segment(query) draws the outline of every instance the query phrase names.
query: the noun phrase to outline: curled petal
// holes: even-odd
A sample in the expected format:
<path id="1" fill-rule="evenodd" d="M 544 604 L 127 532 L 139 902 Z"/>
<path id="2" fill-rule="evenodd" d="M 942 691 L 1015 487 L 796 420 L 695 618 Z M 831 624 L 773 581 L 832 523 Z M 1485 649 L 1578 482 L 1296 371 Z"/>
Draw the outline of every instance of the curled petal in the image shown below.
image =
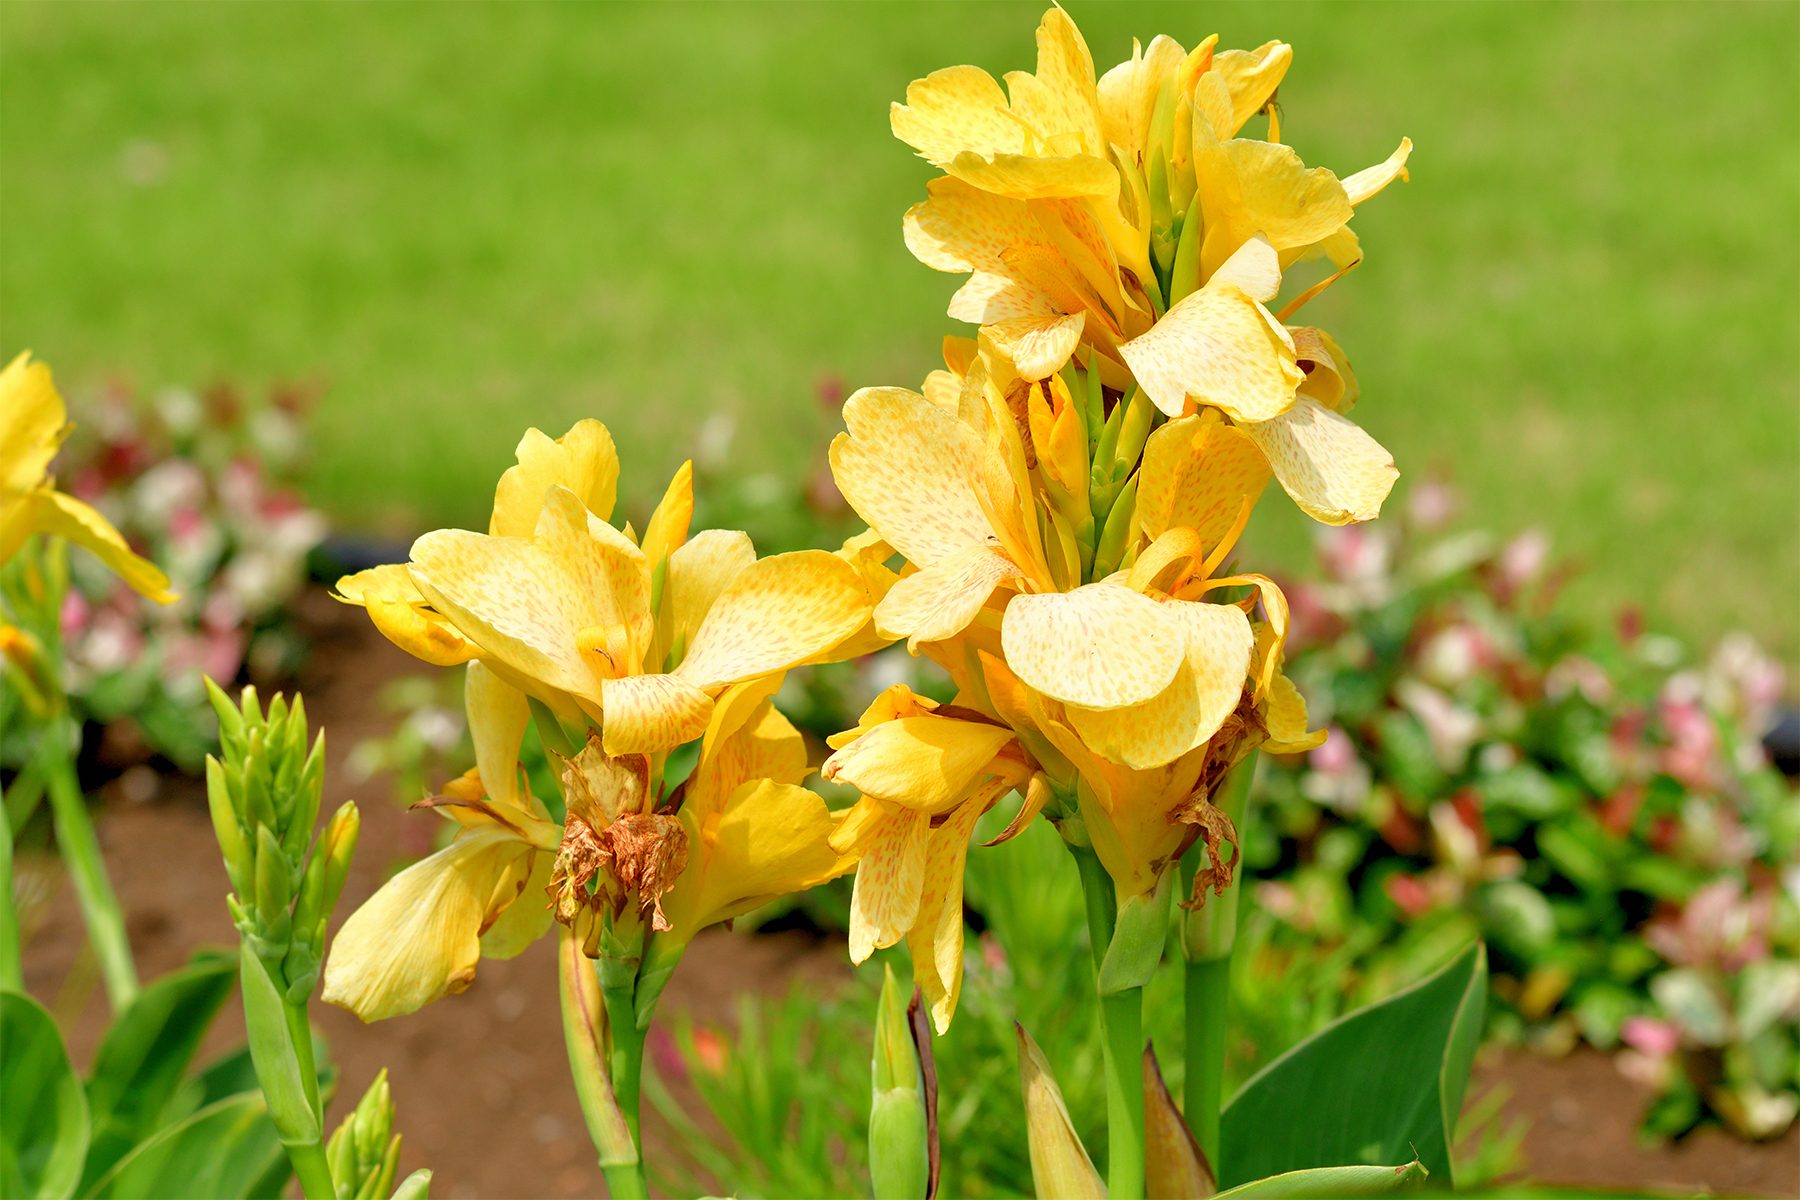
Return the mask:
<path id="1" fill-rule="evenodd" d="M 1398 476 L 1392 456 L 1357 425 L 1308 396 L 1301 395 L 1290 411 L 1272 419 L 1241 426 L 1263 450 L 1278 481 L 1304 512 L 1322 523 L 1336 526 L 1375 518 Z"/>
<path id="2" fill-rule="evenodd" d="M 1217 407 L 1236 420 L 1266 420 L 1288 410 L 1303 378 L 1295 359 L 1291 339 L 1254 299 L 1233 285 L 1226 284 L 1199 290 L 1180 301 L 1147 332 L 1120 346 L 1120 352 L 1146 393 L 1167 416 L 1181 416 L 1190 397 L 1199 404 Z"/>
<path id="3" fill-rule="evenodd" d="M 493 535 L 529 537 L 535 529 L 546 494 L 553 485 L 569 489 L 586 509 L 604 521 L 610 517 L 615 502 L 619 463 L 613 440 L 604 423 L 586 418 L 576 423 L 564 436 L 553 440 L 536 428 L 528 429 L 515 450 L 517 463 L 503 474 L 497 487 L 489 531 Z"/>
<path id="4" fill-rule="evenodd" d="M 603 743 L 607 754 L 646 754 L 668 750 L 704 734 L 713 711 L 713 699 L 685 679 L 668 673 L 605 679 L 602 684 Z"/>
<path id="5" fill-rule="evenodd" d="M 335 599 L 364 607 L 377 629 L 395 645 L 426 662 L 439 666 L 453 666 L 469 661 L 479 650 L 431 606 L 413 582 L 406 564 L 377 566 L 339 579 L 334 592 Z"/>

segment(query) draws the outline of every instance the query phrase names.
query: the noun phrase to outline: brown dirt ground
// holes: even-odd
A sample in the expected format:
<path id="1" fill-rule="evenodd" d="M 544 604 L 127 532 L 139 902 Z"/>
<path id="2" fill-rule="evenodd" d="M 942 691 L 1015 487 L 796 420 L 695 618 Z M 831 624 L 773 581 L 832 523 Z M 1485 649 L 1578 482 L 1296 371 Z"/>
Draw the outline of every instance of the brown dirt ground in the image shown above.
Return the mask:
<path id="1" fill-rule="evenodd" d="M 551 943 L 547 938 L 513 961 L 486 961 L 469 992 L 404 1019 L 367 1027 L 345 1012 L 316 1005 L 316 1017 L 342 1073 L 331 1121 L 335 1124 L 380 1067 L 387 1066 L 404 1138 L 402 1170 L 430 1165 L 439 1197 L 578 1197 L 604 1194 L 564 1059 Z M 1556 1060 L 1515 1052 L 1484 1054 L 1471 1097 L 1499 1085 L 1507 1094 L 1504 1116 L 1530 1119 L 1522 1153 L 1529 1177 L 1561 1184 L 1737 1195 L 1800 1196 L 1800 1127 L 1773 1144 L 1750 1146 L 1710 1129 L 1673 1146 L 1645 1146 L 1634 1131 L 1645 1098 L 1600 1055 L 1589 1050 Z M 163 777 L 148 796 L 124 797 L 116 786 L 104 792 L 100 837 L 127 919 L 140 971 L 147 978 L 178 966 L 197 948 L 236 940 L 222 901 L 229 888 L 214 846 L 201 792 L 192 781 Z M 418 847 L 418 821 L 390 802 L 381 779 L 352 790 L 342 771 L 344 751 L 387 721 L 374 701 L 381 684 L 417 665 L 328 602 L 304 607 L 316 628 L 314 651 L 301 680 L 313 721 L 329 730 L 336 753 L 327 781 L 327 806 L 353 794 L 363 805 L 362 848 L 340 912 L 347 913 L 371 892 L 400 847 Z M 58 1012 L 77 1062 L 86 1064 L 107 1017 L 72 895 L 53 860 L 39 856 L 19 862 L 26 897 L 26 986 Z M 664 1006 L 723 1024 L 743 987 L 777 993 L 804 979 L 826 986 L 845 971 L 841 947 L 792 932 L 749 937 L 714 929 L 697 940 L 669 989 Z M 242 1037 L 241 1015 L 233 1005 L 211 1034 L 220 1051 Z M 672 1150 L 670 1133 L 647 1112 L 646 1137 Z"/>

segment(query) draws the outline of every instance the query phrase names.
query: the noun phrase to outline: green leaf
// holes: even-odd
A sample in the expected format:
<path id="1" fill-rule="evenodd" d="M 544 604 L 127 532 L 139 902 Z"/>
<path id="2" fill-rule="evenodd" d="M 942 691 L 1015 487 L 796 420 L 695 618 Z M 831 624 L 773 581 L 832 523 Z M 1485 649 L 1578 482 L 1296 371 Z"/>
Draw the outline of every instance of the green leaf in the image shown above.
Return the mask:
<path id="1" fill-rule="evenodd" d="M 235 985 L 235 964 L 230 958 L 209 956 L 153 981 L 109 1028 L 96 1055 L 86 1090 L 93 1131 L 81 1185 L 88 1186 L 166 1120 L 168 1105 L 203 1036 Z"/>
<path id="2" fill-rule="evenodd" d="M 174 1196 L 205 1200 L 268 1195 L 271 1181 L 285 1178 L 285 1154 L 260 1094 L 246 1093 L 209 1105 L 180 1122 L 166 1127 L 123 1157 L 88 1195 L 96 1200 L 146 1200 Z"/>
<path id="3" fill-rule="evenodd" d="M 1243 1197 L 1264 1200 L 1313 1197 L 1330 1198 L 1384 1195 L 1408 1189 L 1424 1180 L 1429 1172 L 1416 1160 L 1400 1166 L 1342 1166 L 1293 1171 L 1244 1184 L 1216 1194 L 1214 1200 Z"/>
<path id="4" fill-rule="evenodd" d="M 1486 994 L 1486 950 L 1478 941 L 1433 975 L 1386 1000 L 1343 1017 L 1274 1060 L 1241 1087 L 1222 1115 L 1220 1182 L 1227 1187 L 1312 1168 L 1419 1161 L 1430 1174 L 1453 1187 L 1449 1148 L 1480 1031 Z"/>
<path id="5" fill-rule="evenodd" d="M 250 1051 L 261 1087 L 269 1102 L 270 1114 L 289 1142 L 300 1144 L 319 1140 L 320 1132 L 319 1116 L 309 1095 L 283 1000 L 266 969 L 245 940 L 240 949 L 240 975 Z"/>
<path id="6" fill-rule="evenodd" d="M 63 1044 L 60 1032 L 48 1012 L 27 995 L 0 991 L 0 1059 L 6 1068 L 0 1072 L 0 1158 L 0 1196 L 61 1200 L 74 1194 L 88 1143 L 89 1122 L 86 1099 Z"/>

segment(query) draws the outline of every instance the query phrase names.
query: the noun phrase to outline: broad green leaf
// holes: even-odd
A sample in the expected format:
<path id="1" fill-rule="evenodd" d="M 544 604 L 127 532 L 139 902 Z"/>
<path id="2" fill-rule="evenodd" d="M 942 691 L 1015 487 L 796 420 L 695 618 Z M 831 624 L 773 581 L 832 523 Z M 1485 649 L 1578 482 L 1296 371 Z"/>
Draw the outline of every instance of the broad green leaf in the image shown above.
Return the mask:
<path id="1" fill-rule="evenodd" d="M 96 1200 L 148 1200 L 176 1196 L 207 1200 L 269 1195 L 270 1182 L 285 1178 L 285 1154 L 260 1094 L 246 1093 L 211 1104 L 180 1122 L 166 1127 L 125 1155 L 88 1195 Z"/>
<path id="2" fill-rule="evenodd" d="M 1216 1195 L 1213 1199 L 1298 1200 L 1302 1198 L 1347 1198 L 1384 1195 L 1408 1189 L 1427 1178 L 1428 1172 L 1418 1161 L 1398 1166 L 1342 1166 L 1293 1171 L 1243 1184 Z"/>
<path id="3" fill-rule="evenodd" d="M 1476 942 L 1437 973 L 1388 999 L 1345 1016 L 1277 1058 L 1244 1084 L 1222 1114 L 1220 1179 L 1228 1187 L 1306 1169 L 1418 1161 L 1442 1184 L 1453 1186 L 1449 1149 L 1480 1030 L 1486 994 L 1486 948 Z"/>
<path id="4" fill-rule="evenodd" d="M 48 1012 L 28 996 L 13 992 L 0 993 L 0 1115 L 0 1196 L 60 1200 L 75 1193 L 88 1143 L 89 1122 L 86 1099 L 63 1044 L 60 1032 Z"/>
<path id="5" fill-rule="evenodd" d="M 87 1085 L 87 1099 L 93 1133 L 81 1180 L 85 1188 L 168 1119 L 169 1104 L 203 1036 L 234 987 L 237 966 L 230 958 L 209 956 L 153 981 L 109 1028 L 96 1055 Z"/>
<path id="6" fill-rule="evenodd" d="M 250 1051 L 264 1095 L 268 1098 L 270 1115 L 287 1140 L 295 1144 L 316 1141 L 320 1136 L 319 1115 L 309 1094 L 293 1034 L 287 1023 L 286 1007 L 279 990 L 246 941 L 240 948 L 240 975 Z"/>

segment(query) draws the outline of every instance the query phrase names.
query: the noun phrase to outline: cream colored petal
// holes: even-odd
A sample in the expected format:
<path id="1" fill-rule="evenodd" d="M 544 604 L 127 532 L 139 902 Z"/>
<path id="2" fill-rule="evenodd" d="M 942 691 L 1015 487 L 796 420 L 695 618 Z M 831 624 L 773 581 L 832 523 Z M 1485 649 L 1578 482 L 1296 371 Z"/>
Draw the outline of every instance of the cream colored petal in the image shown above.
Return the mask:
<path id="1" fill-rule="evenodd" d="M 732 918 L 780 896 L 806 890 L 846 871 L 847 865 L 828 843 L 834 821 L 823 799 L 804 788 L 761 780 L 744 784 L 730 795 L 717 819 L 701 827 L 684 808 L 682 818 L 690 836 L 689 865 L 662 904 L 674 938 L 684 941 L 704 927 Z"/>
<path id="2" fill-rule="evenodd" d="M 994 757 L 1015 739 L 1009 728 L 939 716 L 913 716 L 894 719 L 878 725 L 832 754 L 821 769 L 824 777 L 856 788 L 859 792 L 896 806 L 934 814 L 943 812 L 963 798 L 981 776 L 990 772 Z"/>
<path id="3" fill-rule="evenodd" d="M 940 168 L 964 151 L 986 154 L 1020 151 L 1024 144 L 1024 129 L 1011 117 L 1007 97 L 998 82 L 980 68 L 964 65 L 941 69 L 908 85 L 905 103 L 894 103 L 890 109 L 890 126 L 895 136 L 918 151 L 921 156 Z"/>
<path id="4" fill-rule="evenodd" d="M 910 208 L 902 221 L 906 246 L 921 263 L 943 272 L 1005 272 L 1001 253 L 1011 246 L 1042 241 L 1045 235 L 1027 203 L 988 193 L 957 179 L 944 177 L 932 180 L 927 186 L 928 199 Z"/>
<path id="5" fill-rule="evenodd" d="M 503 681 L 481 662 L 473 660 L 466 668 L 464 695 L 465 708 L 481 782 L 488 796 L 501 804 L 521 809 L 519 755 L 530 714 L 526 696 Z"/>
<path id="6" fill-rule="evenodd" d="M 859 629 L 871 614 L 868 594 L 856 569 L 841 557 L 825 551 L 811 550 L 771 556 L 742 571 L 715 601 L 677 672 L 702 690 L 799 664 L 841 642 Z"/>
<path id="7" fill-rule="evenodd" d="M 1254 51 L 1228 50 L 1215 54 L 1212 66 L 1226 79 L 1232 103 L 1234 125 L 1227 131 L 1221 131 L 1221 136 L 1232 136 L 1253 116 L 1264 108 L 1273 97 L 1292 61 L 1292 46 L 1272 40 Z"/>
<path id="8" fill-rule="evenodd" d="M 947 309 L 947 315 L 956 320 L 984 324 L 1013 320 L 1059 316 L 1062 312 L 1051 298 L 1035 286 L 1021 281 L 1009 273 L 977 271 L 954 294 Z"/>
<path id="9" fill-rule="evenodd" d="M 1161 693 L 1173 681 L 1185 655 L 1185 633 L 1179 623 L 1170 620 L 1157 602 L 1117 584 L 1093 583 L 1066 593 L 1026 594 L 1011 599 L 1002 621 L 1002 642 L 1007 664 L 1027 686 L 1055 699 L 1092 708 L 1115 708 L 1142 703 Z"/>
<path id="10" fill-rule="evenodd" d="M 1171 601 L 1166 605 L 1184 626 L 1188 640 L 1183 665 L 1168 689 L 1144 705 L 1091 712 L 1071 705 L 1066 711 L 1070 724 L 1094 752 L 1127 767 L 1140 770 L 1160 767 L 1203 745 L 1236 708 L 1244 692 L 1250 670 L 1254 640 L 1248 620 L 1242 610 L 1232 605 Z"/>
<path id="11" fill-rule="evenodd" d="M 751 715 L 736 731 L 703 748 L 700 759 L 688 781 L 682 812 L 691 813 L 702 830 L 736 790 L 745 784 L 764 779 L 786 784 L 800 784 L 808 773 L 807 754 L 802 734 L 763 696 Z M 728 702 L 721 698 L 720 708 Z"/>
<path id="12" fill-rule="evenodd" d="M 964 924 L 964 869 L 976 822 L 996 796 L 987 794 L 1009 785 L 997 783 L 954 810 L 941 826 L 929 832 L 919 912 L 908 935 L 909 950 L 914 964 L 915 978 L 930 1008 L 938 1034 L 947 1032 L 958 1001 L 963 972 Z"/>
<path id="13" fill-rule="evenodd" d="M 713 701 L 701 690 L 676 675 L 654 674 L 605 679 L 602 684 L 602 732 L 605 751 L 612 755 L 666 751 L 704 734 L 713 709 Z"/>
<path id="14" fill-rule="evenodd" d="M 1402 138 L 1398 147 L 1388 158 L 1379 164 L 1354 173 L 1341 181 L 1350 203 L 1355 206 L 1377 194 L 1397 178 L 1403 180 L 1408 178 L 1406 164 L 1413 147 L 1410 138 Z"/>
<path id="15" fill-rule="evenodd" d="M 516 957 L 547 932 L 553 921 L 553 912 L 546 895 L 555 859 L 554 853 L 538 852 L 522 859 L 496 889 L 495 902 L 501 904 L 498 914 L 480 936 L 481 956 L 502 960 Z"/>
<path id="16" fill-rule="evenodd" d="M 1324 729 L 1308 731 L 1307 703 L 1287 675 L 1275 674 L 1264 718 L 1268 733 L 1263 749 L 1272 754 L 1292 754 L 1306 752 L 1323 744 L 1328 737 Z"/>
<path id="17" fill-rule="evenodd" d="M 477 652 L 477 647 L 461 635 L 442 615 L 433 610 L 412 580 L 406 564 L 376 566 L 338 580 L 334 594 L 338 600 L 364 607 L 377 629 L 395 645 L 426 662 L 439 666 L 453 666 L 469 661 Z"/>
<path id="18" fill-rule="evenodd" d="M 1092 197 L 1098 202 L 1116 202 L 1120 181 L 1116 169 L 1105 159 L 1088 154 L 1077 154 L 1064 157 L 1042 157 L 1014 154 L 996 154 L 990 157 L 965 151 L 942 166 L 947 173 L 976 187 L 999 195 L 1023 200 L 1068 197 Z"/>
<path id="19" fill-rule="evenodd" d="M 874 950 L 895 944 L 914 926 L 920 909 L 930 818 L 925 812 L 896 808 L 871 827 L 860 841 L 861 851 L 851 903 L 849 937 L 849 951 L 853 963 L 865 962 Z"/>
<path id="20" fill-rule="evenodd" d="M 413 1012 L 440 997 L 465 990 L 473 980 L 480 955 L 480 934 L 500 913 L 492 907 L 532 848 L 504 830 L 493 828 L 463 832 L 449 846 L 394 876 L 348 918 L 333 941 L 324 967 L 323 1000 L 351 1010 L 366 1022 Z"/>
<path id="21" fill-rule="evenodd" d="M 36 488 L 45 479 L 49 465 L 68 430 L 65 405 L 54 384 L 52 372 L 45 363 L 33 360 L 28 352 L 21 352 L 0 373 L 0 500 L 15 499 Z"/>
<path id="22" fill-rule="evenodd" d="M 611 673 L 618 674 L 637 669 L 650 646 L 653 634 L 653 617 L 650 610 L 651 569 L 642 550 L 625 534 L 585 510 L 572 492 L 559 486 L 550 488 L 532 540 L 563 565 L 578 585 L 593 596 L 603 618 L 606 645 L 614 661 Z"/>
<path id="23" fill-rule="evenodd" d="M 610 517 L 615 501 L 619 464 L 611 434 L 600 421 L 585 419 L 577 422 L 563 437 L 553 440 L 535 428 L 528 430 L 516 448 L 517 465 L 505 471 L 497 487 L 489 532 L 493 535 L 527 537 L 534 532 L 547 490 L 557 485 L 571 490 L 588 510 L 604 520 Z"/>
<path id="24" fill-rule="evenodd" d="M 1248 573 L 1208 580 L 1201 588 L 1202 592 L 1229 587 L 1248 586 L 1257 589 L 1264 614 L 1264 622 L 1258 629 L 1258 660 L 1256 692 L 1259 699 L 1266 692 L 1281 661 L 1290 624 L 1290 606 L 1281 588 L 1266 575 Z"/>
<path id="25" fill-rule="evenodd" d="M 986 326 L 983 331 L 1013 362 L 1020 376 L 1028 380 L 1040 380 L 1052 376 L 1067 364 L 1080 343 L 1086 314 L 1078 312 L 1071 316 L 1028 317 L 994 323 Z"/>
<path id="26" fill-rule="evenodd" d="M 991 530 L 976 491 L 983 449 L 973 429 L 912 391 L 892 388 L 870 388 L 854 393 L 843 409 L 848 432 L 837 437 L 831 445 L 830 460 L 837 486 L 858 515 L 908 560 L 923 567 L 988 538 Z"/>
<path id="27" fill-rule="evenodd" d="M 912 651 L 921 643 L 946 639 L 964 630 L 1000 584 L 1019 577 L 1018 567 L 991 545 L 974 545 L 896 582 L 875 609 L 876 628 L 886 639 L 906 638 Z"/>
<path id="28" fill-rule="evenodd" d="M 694 506 L 692 461 L 685 461 L 673 476 L 662 500 L 651 516 L 641 543 L 644 557 L 651 570 L 664 561 L 687 541 Z"/>
<path id="29" fill-rule="evenodd" d="M 66 494 L 44 487 L 27 494 L 17 507 L 23 514 L 23 523 L 29 531 L 63 539 L 92 553 L 114 574 L 135 591 L 158 604 L 172 603 L 178 596 L 170 589 L 168 577 L 155 564 L 131 551 L 124 539 L 106 518 L 89 505 Z M 17 513 L 9 513 L 13 520 L 19 519 Z"/>
<path id="30" fill-rule="evenodd" d="M 1271 476 L 1270 467 L 1261 449 L 1240 428 L 1192 417 L 1170 421 L 1152 434 L 1145 447 L 1139 478 L 1137 512 L 1145 535 L 1154 540 L 1171 528 L 1194 528 L 1209 551 L 1234 527 L 1245 501 L 1255 504 Z"/>
<path id="31" fill-rule="evenodd" d="M 670 555 L 665 584 L 671 648 L 684 654 L 719 595 L 756 561 L 754 547 L 748 534 L 739 531 L 704 530 Z"/>
<path id="32" fill-rule="evenodd" d="M 1218 269 L 1208 281 L 1209 285 L 1232 285 L 1256 301 L 1266 304 L 1273 300 L 1280 290 L 1282 276 L 1278 253 L 1265 236 L 1257 234 L 1242 244 Z"/>
<path id="33" fill-rule="evenodd" d="M 1206 287 L 1181 300 L 1146 333 L 1121 345 L 1120 351 L 1146 393 L 1167 416 L 1181 416 L 1190 397 L 1199 404 L 1215 406 L 1238 420 L 1266 420 L 1287 410 L 1303 377 L 1295 361 L 1293 346 L 1279 326 L 1272 326 L 1260 304 L 1235 286 Z"/>
<path id="34" fill-rule="evenodd" d="M 1326 524 L 1337 525 L 1374 519 L 1398 476 L 1391 455 L 1358 426 L 1307 396 L 1300 396 L 1291 411 L 1272 420 L 1241 426 L 1266 454 L 1277 479 L 1305 513 Z"/>

